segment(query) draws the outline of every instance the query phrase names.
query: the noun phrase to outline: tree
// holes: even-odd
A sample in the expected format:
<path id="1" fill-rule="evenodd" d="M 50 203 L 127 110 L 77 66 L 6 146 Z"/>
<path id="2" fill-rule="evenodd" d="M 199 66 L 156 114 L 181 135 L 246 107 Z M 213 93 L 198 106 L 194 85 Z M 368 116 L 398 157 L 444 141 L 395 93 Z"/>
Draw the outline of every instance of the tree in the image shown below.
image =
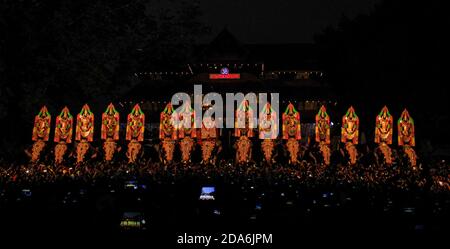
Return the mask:
<path id="1" fill-rule="evenodd" d="M 73 112 L 77 112 L 83 103 L 88 102 L 98 112 L 107 102 L 113 101 L 138 82 L 134 74 L 142 69 L 153 65 L 182 63 L 188 53 L 187 48 L 209 29 L 198 20 L 200 13 L 196 4 L 191 1 L 167 1 L 121 0 L 117 1 L 97 0 L 35 0 L 31 1 L 1 0 L 0 5 L 0 88 L 0 115 L 2 130 L 11 130 L 2 141 L 7 144 L 0 145 L 3 149 L 7 147 L 20 152 L 13 144 L 27 144 L 29 138 L 27 130 L 31 132 L 33 117 L 41 105 L 46 104 L 54 116 L 65 104 L 73 108 Z"/>
<path id="2" fill-rule="evenodd" d="M 352 20 L 343 17 L 338 27 L 329 27 L 316 37 L 316 42 L 321 50 L 321 60 L 332 84 L 341 97 L 340 102 L 345 106 L 352 104 L 361 107 L 363 123 L 372 124 L 374 116 L 384 104 L 388 105 L 393 113 L 399 114 L 403 108 L 408 108 L 417 122 L 418 128 L 418 136 L 427 139 L 432 139 L 436 142 L 447 143 L 449 132 L 442 120 L 450 121 L 448 113 L 449 99 L 448 76 L 445 72 L 443 53 L 449 48 L 444 40 L 449 20 L 442 1 L 430 1 L 383 1 L 377 5 L 371 13 L 366 15 L 361 15 Z"/>

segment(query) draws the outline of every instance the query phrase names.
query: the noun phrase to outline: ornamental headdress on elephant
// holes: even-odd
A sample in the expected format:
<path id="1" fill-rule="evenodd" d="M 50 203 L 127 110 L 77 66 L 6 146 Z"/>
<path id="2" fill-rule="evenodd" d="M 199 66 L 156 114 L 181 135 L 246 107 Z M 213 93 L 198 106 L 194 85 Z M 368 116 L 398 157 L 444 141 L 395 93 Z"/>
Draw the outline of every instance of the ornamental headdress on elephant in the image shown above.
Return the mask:
<path id="1" fill-rule="evenodd" d="M 43 106 L 39 112 L 35 117 L 33 130 L 32 137 L 32 141 L 42 140 L 43 141 L 48 141 L 49 139 L 50 130 L 51 122 L 51 116 L 46 107 L 47 106 Z"/>

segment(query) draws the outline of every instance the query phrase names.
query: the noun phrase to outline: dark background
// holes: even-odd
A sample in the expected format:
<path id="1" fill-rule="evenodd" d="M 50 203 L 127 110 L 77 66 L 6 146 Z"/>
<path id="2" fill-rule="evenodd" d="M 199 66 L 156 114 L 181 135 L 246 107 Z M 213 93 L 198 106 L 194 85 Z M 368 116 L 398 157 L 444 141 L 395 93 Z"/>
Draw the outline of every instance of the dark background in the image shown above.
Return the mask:
<path id="1" fill-rule="evenodd" d="M 259 0 L 244 0 L 246 1 L 234 0 L 225 1 L 217 0 L 201 0 L 199 6 L 203 14 L 202 20 L 211 26 L 211 35 L 206 36 L 202 41 L 209 42 L 225 25 L 242 43 L 301 43 L 314 41 L 314 34 L 319 33 L 323 29 L 331 25 L 335 27 L 343 16 L 353 18 L 360 14 L 367 14 L 374 9 L 375 4 L 380 3 L 380 0 L 342 0 L 338 1 L 330 0 L 285 0 L 281 1 Z"/>
<path id="2" fill-rule="evenodd" d="M 23 149 L 31 144 L 31 133 L 34 116 L 42 105 L 48 105 L 53 121 L 64 105 L 68 105 L 75 115 L 84 103 L 89 103 L 94 113 L 100 113 L 108 103 L 116 101 L 140 82 L 133 73 L 158 65 L 178 65 L 187 61 L 191 53 L 192 45 L 207 42 L 225 26 L 245 43 L 283 43 L 314 42 L 319 49 L 318 57 L 329 82 L 338 96 L 344 112 L 349 104 L 354 105 L 363 120 L 361 129 L 366 129 L 384 104 L 388 104 L 395 120 L 406 106 L 415 120 L 418 144 L 428 143 L 435 148 L 447 148 L 449 135 L 447 125 L 449 121 L 448 109 L 449 103 L 448 76 L 444 61 L 448 50 L 447 36 L 449 20 L 442 1 L 311 1 L 162 1 L 125 0 L 115 1 L 67 0 L 62 1 L 40 0 L 29 1 L 1 0 L 0 5 L 0 121 L 2 136 L 0 147 L 0 157 L 10 161 L 24 157 Z"/>

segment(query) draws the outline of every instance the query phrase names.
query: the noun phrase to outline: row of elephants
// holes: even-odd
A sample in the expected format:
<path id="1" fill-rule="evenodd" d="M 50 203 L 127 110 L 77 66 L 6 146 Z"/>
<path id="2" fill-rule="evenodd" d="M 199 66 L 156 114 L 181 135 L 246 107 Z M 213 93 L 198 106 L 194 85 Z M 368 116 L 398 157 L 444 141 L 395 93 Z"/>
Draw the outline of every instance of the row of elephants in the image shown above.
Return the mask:
<path id="1" fill-rule="evenodd" d="M 213 119 L 204 119 L 201 128 L 194 128 L 195 113 L 191 107 L 184 108 L 182 112 L 176 113 L 170 102 L 161 113 L 159 135 L 164 163 L 172 162 L 176 145 L 179 144 L 182 162 L 189 162 L 195 145 L 195 139 L 201 145 L 202 163 L 211 163 L 213 152 L 216 148 L 219 135 Z M 235 129 L 234 134 L 236 138 L 236 164 L 247 163 L 251 157 L 252 142 L 250 138 L 255 136 L 255 130 L 251 124 L 254 113 L 245 99 L 238 107 L 235 113 L 235 122 L 242 121 L 245 125 Z M 294 164 L 298 163 L 298 159 L 301 135 L 300 114 L 290 102 L 282 114 L 281 131 L 281 136 L 289 153 L 289 163 Z M 141 150 L 144 137 L 145 121 L 145 115 L 137 103 L 127 116 L 126 133 L 125 139 L 128 143 L 126 155 L 130 163 L 135 163 Z M 273 162 L 274 141 L 278 136 L 278 115 L 268 102 L 259 114 L 260 120 L 258 128 L 262 152 L 267 163 Z M 120 126 L 119 113 L 111 102 L 101 117 L 101 139 L 103 140 L 104 160 L 111 161 L 118 150 L 119 130 Z M 76 117 L 75 132 L 77 164 L 83 162 L 93 140 L 94 136 L 94 115 L 86 103 Z M 61 164 L 64 160 L 67 149 L 73 138 L 73 128 L 74 118 L 65 106 L 56 119 L 54 138 L 55 145 L 54 152 L 55 164 Z M 389 146 L 393 140 L 393 117 L 385 105 L 376 118 L 375 140 L 386 164 L 392 164 L 392 152 Z M 359 119 L 353 107 L 350 107 L 342 118 L 341 139 L 348 153 L 349 164 L 355 164 L 357 159 L 357 147 L 359 135 Z M 32 136 L 33 144 L 30 155 L 32 163 L 40 160 L 41 153 L 49 140 L 51 125 L 51 116 L 45 105 L 35 118 Z M 416 165 L 414 122 L 405 108 L 397 122 L 398 134 L 398 145 L 402 147 L 412 166 Z M 325 106 L 321 106 L 315 118 L 315 139 L 319 146 L 324 164 L 330 164 L 330 118 L 326 111 Z M 174 115 L 180 122 L 174 123 Z"/>

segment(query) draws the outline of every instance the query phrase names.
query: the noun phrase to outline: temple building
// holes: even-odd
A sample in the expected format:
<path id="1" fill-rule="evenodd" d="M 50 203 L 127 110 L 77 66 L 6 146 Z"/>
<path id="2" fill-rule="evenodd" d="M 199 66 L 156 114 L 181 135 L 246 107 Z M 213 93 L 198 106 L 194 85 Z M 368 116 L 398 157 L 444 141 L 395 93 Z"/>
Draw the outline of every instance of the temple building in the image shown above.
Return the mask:
<path id="1" fill-rule="evenodd" d="M 129 99 L 123 100 L 128 106 L 140 101 L 143 109 L 148 115 L 151 128 L 156 128 L 159 121 L 158 116 L 173 94 L 180 92 L 193 93 L 195 83 L 203 86 L 203 93 L 214 92 L 224 94 L 228 92 L 232 93 L 241 92 L 245 94 L 250 92 L 259 93 L 267 93 L 276 92 L 280 94 L 280 112 L 283 112 L 289 102 L 292 102 L 301 113 L 302 131 L 303 135 L 310 136 L 313 132 L 314 117 L 321 105 L 325 104 L 331 113 L 336 104 L 335 96 L 326 81 L 326 75 L 320 68 L 317 57 L 317 50 L 313 44 L 244 44 L 237 40 L 228 30 L 224 29 L 208 44 L 196 46 L 189 62 L 176 68 L 171 68 L 145 71 L 135 73 L 141 82 L 129 95 Z"/>

